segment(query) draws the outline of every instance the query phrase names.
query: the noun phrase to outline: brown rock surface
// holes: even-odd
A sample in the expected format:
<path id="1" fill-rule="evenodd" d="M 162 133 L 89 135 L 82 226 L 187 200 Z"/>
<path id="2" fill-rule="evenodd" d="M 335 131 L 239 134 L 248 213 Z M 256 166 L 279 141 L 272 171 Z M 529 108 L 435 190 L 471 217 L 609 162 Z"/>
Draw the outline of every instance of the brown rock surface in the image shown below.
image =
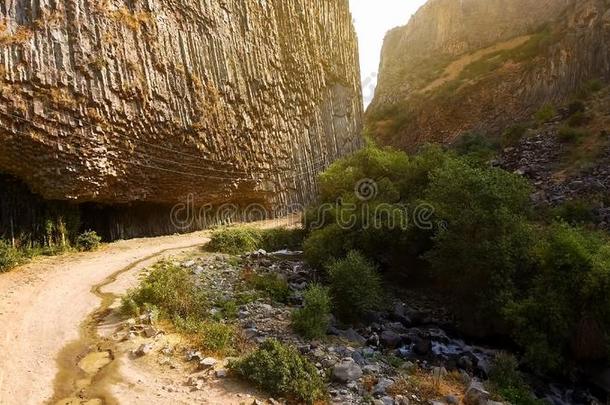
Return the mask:
<path id="1" fill-rule="evenodd" d="M 411 20 L 408 25 L 395 29 L 387 35 L 383 49 L 378 88 L 373 102 L 367 113 L 367 123 L 373 135 L 384 143 L 408 149 L 429 141 L 450 142 L 464 132 L 479 131 L 496 134 L 516 122 L 527 119 L 544 103 L 561 103 L 567 100 L 587 81 L 593 79 L 610 79 L 610 53 L 607 48 L 610 37 L 610 3 L 605 0 L 430 0 Z"/>
<path id="2" fill-rule="evenodd" d="M 138 0 L 18 0 L 1 5 L 0 44 L 0 171 L 18 177 L 44 198 L 108 204 L 138 202 L 169 204 L 185 200 L 186 194 L 194 194 L 197 203 L 254 202 L 277 204 L 306 201 L 315 187 L 315 175 L 329 163 L 359 146 L 362 109 L 357 46 L 347 0 L 334 1 L 326 0 Z"/>

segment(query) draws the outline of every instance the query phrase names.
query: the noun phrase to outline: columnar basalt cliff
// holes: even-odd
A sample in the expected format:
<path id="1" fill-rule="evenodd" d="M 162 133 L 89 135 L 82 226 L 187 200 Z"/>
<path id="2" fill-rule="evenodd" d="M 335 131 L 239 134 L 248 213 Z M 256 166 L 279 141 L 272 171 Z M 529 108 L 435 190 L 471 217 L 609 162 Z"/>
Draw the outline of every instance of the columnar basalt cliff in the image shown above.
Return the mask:
<path id="1" fill-rule="evenodd" d="M 383 47 L 379 83 L 373 103 L 367 113 L 367 124 L 372 134 L 384 143 L 409 149 L 426 142 L 451 142 L 465 132 L 477 131 L 494 135 L 502 132 L 507 126 L 528 119 L 543 103 L 565 103 L 588 79 L 610 80 L 610 2 L 602 0 L 430 0 L 407 24 L 388 33 Z"/>
<path id="2" fill-rule="evenodd" d="M 142 203 L 174 205 L 193 193 L 196 204 L 246 203 L 255 201 L 269 207 L 307 201 L 314 192 L 316 174 L 337 158 L 360 147 L 362 101 L 359 78 L 357 45 L 347 0 L 42 0 L 18 0 L 1 4 L 0 55 L 1 100 L 0 107 L 0 171 L 20 179 L 45 199 L 109 204 Z"/>

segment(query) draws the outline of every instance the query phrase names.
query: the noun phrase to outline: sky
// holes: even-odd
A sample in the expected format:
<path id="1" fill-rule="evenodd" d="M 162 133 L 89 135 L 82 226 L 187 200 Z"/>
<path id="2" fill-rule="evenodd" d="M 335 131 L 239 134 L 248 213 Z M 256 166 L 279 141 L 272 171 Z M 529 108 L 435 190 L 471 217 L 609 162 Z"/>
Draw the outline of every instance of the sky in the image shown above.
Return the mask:
<path id="1" fill-rule="evenodd" d="M 363 94 L 365 106 L 369 104 L 373 97 L 376 83 L 382 45 L 386 32 L 395 27 L 405 25 L 411 16 L 427 1 L 425 0 L 349 0 L 353 19 L 359 40 L 360 59 L 363 88 Z"/>

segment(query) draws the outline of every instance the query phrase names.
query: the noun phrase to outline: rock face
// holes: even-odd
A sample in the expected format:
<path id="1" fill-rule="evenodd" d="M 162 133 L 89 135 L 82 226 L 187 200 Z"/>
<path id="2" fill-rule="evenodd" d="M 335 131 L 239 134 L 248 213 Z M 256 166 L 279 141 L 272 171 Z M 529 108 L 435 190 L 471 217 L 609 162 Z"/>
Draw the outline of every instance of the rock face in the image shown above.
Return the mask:
<path id="1" fill-rule="evenodd" d="M 347 0 L 137 0 L 19 0 L 0 5 L 0 77 L 1 81 L 0 126 L 0 172 L 17 177 L 45 199 L 111 204 L 134 203 L 175 204 L 192 194 L 196 204 L 249 203 L 280 205 L 307 201 L 315 187 L 315 175 L 335 159 L 359 147 L 362 109 L 357 46 Z"/>
<path id="2" fill-rule="evenodd" d="M 408 149 L 428 141 L 450 142 L 465 131 L 480 131 L 496 135 L 514 122 L 527 119 L 543 104 L 564 102 L 587 81 L 593 79 L 610 80 L 610 53 L 607 48 L 610 38 L 610 4 L 603 0 L 430 0 L 407 24 L 388 33 L 383 47 L 378 86 L 374 100 L 367 113 L 367 124 L 373 135 L 384 143 Z"/>

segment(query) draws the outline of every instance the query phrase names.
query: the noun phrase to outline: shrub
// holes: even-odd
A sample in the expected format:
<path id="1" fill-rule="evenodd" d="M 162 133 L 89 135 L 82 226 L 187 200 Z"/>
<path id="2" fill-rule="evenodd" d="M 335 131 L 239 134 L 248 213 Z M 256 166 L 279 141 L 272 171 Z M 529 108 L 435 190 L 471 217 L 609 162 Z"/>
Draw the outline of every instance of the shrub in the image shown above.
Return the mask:
<path id="1" fill-rule="evenodd" d="M 580 127 L 587 124 L 589 121 L 589 117 L 587 116 L 582 112 L 575 112 L 569 117 L 568 122 L 568 126 L 571 127 Z"/>
<path id="2" fill-rule="evenodd" d="M 463 135 L 454 143 L 453 148 L 460 156 L 464 156 L 476 162 L 485 162 L 491 159 L 496 154 L 498 147 L 488 136 L 478 133 L 468 133 Z"/>
<path id="3" fill-rule="evenodd" d="M 383 291 L 381 283 L 381 279 L 376 267 L 355 250 L 349 253 L 345 259 L 336 261 L 327 267 L 330 281 L 330 290 L 334 309 L 337 316 L 341 319 L 347 321 L 353 321 L 357 320 L 368 311 L 378 309 L 383 301 Z"/>
<path id="4" fill-rule="evenodd" d="M 275 251 L 285 249 L 299 250 L 305 235 L 305 231 L 301 229 L 297 229 L 277 228 L 264 230 L 248 227 L 236 227 L 234 228 L 226 228 L 213 233 L 208 248 L 213 251 L 229 254 L 236 255 L 254 251 L 258 249 L 263 249 L 269 251 Z"/>
<path id="5" fill-rule="evenodd" d="M 198 348 L 206 352 L 222 356 L 230 356 L 236 354 L 240 341 L 240 337 L 235 326 L 218 321 L 206 320 L 202 320 L 201 317 L 191 316 L 184 318 L 175 318 L 174 323 L 179 331 L 190 335 L 191 339 Z"/>
<path id="6" fill-rule="evenodd" d="M 219 322 L 201 322 L 197 330 L 198 336 L 197 342 L 199 347 L 203 350 L 224 355 L 233 353 L 233 349 L 235 348 L 237 335 L 235 326 L 226 324 Z"/>
<path id="7" fill-rule="evenodd" d="M 586 131 L 580 130 L 569 126 L 565 126 L 559 129 L 558 137 L 561 142 L 568 143 L 577 143 L 579 142 L 588 135 Z"/>
<path id="8" fill-rule="evenodd" d="M 122 307 L 126 313 L 133 313 L 135 308 L 143 308 L 146 304 L 155 306 L 162 310 L 164 314 L 171 319 L 193 317 L 197 319 L 204 319 L 206 315 L 207 300 L 205 295 L 189 274 L 189 270 L 170 263 L 162 262 L 154 266 L 153 270 L 138 288 L 129 292 L 123 299 Z"/>
<path id="9" fill-rule="evenodd" d="M 302 229 L 275 228 L 273 229 L 264 230 L 260 232 L 261 236 L 260 235 L 261 240 L 260 244 L 263 249 L 272 252 L 285 249 L 292 250 L 298 250 L 302 249 L 303 240 L 304 240 L 306 232 Z"/>
<path id="10" fill-rule="evenodd" d="M 273 339 L 269 339 L 262 344 L 259 349 L 242 359 L 235 362 L 230 363 L 229 367 L 246 379 L 256 384 L 273 395 L 288 397 L 292 399 L 311 404 L 324 398 L 326 394 L 326 388 L 314 365 L 298 353 L 296 349 L 285 345 Z"/>
<path id="11" fill-rule="evenodd" d="M 568 107 L 568 114 L 571 116 L 578 113 L 583 113 L 586 111 L 586 107 L 584 103 L 580 100 L 576 100 L 576 101 L 571 102 Z"/>
<path id="12" fill-rule="evenodd" d="M 594 93 L 598 92 L 603 89 L 604 85 L 604 83 L 599 79 L 595 79 L 588 81 L 585 85 L 585 86 L 589 92 Z"/>
<path id="13" fill-rule="evenodd" d="M 250 283 L 254 288 L 265 293 L 271 300 L 278 302 L 286 303 L 290 295 L 290 289 L 286 280 L 274 273 L 268 273 L 263 275 L 255 275 L 251 278 Z"/>
<path id="14" fill-rule="evenodd" d="M 258 249 L 261 243 L 261 233 L 257 228 L 237 227 L 235 228 L 227 228 L 217 231 L 212 234 L 210 242 L 208 244 L 208 248 L 213 251 L 227 254 L 236 255 L 254 251 Z"/>
<path id="15" fill-rule="evenodd" d="M 95 231 L 86 231 L 77 237 L 77 245 L 80 250 L 85 251 L 91 251 L 96 250 L 99 246 L 101 242 L 101 237 L 99 237 Z"/>
<path id="16" fill-rule="evenodd" d="M 507 147 L 516 145 L 522 140 L 526 133 L 527 129 L 524 125 L 515 125 L 505 130 L 502 136 L 502 146 Z"/>
<path id="17" fill-rule="evenodd" d="M 544 104 L 534 115 L 534 116 L 536 120 L 539 124 L 542 124 L 547 122 L 553 119 L 557 114 L 557 112 L 555 108 L 552 104 Z"/>
<path id="18" fill-rule="evenodd" d="M 577 225 L 594 222 L 596 218 L 594 212 L 591 202 L 584 200 L 573 200 L 565 202 L 559 206 L 552 210 L 555 217 L 566 222 L 567 223 L 573 225 Z"/>
<path id="19" fill-rule="evenodd" d="M 500 396 L 506 401 L 515 405 L 541 405 L 544 403 L 534 398 L 529 387 L 524 380 L 522 375 L 518 369 L 518 364 L 515 357 L 506 353 L 500 353 L 496 358 L 490 370 L 489 381 L 493 392 Z"/>
<path id="20" fill-rule="evenodd" d="M 525 350 L 525 358 L 533 369 L 540 371 L 559 370 L 569 357 L 579 360 L 593 360 L 604 359 L 607 355 L 608 332 L 610 328 L 610 298 L 607 293 L 610 283 L 610 244 L 595 234 L 563 224 L 554 224 L 548 229 L 535 248 L 536 267 L 538 271 L 524 296 L 507 307 L 507 314 L 513 322 L 516 340 Z"/>
<path id="21" fill-rule="evenodd" d="M 432 174 L 431 184 L 425 196 L 425 201 L 435 209 L 435 219 L 447 225 L 438 229 L 434 236 L 432 249 L 425 255 L 439 281 L 450 289 L 452 296 L 460 302 L 460 313 L 468 319 L 474 320 L 473 314 L 497 317 L 502 308 L 503 297 L 513 291 L 512 282 L 522 268 L 524 259 L 527 255 L 532 232 L 526 222 L 531 203 L 529 197 L 532 190 L 525 179 L 500 169 L 477 168 L 460 161 L 449 161 Z"/>
<path id="22" fill-rule="evenodd" d="M 20 264 L 23 258 L 21 253 L 9 243 L 3 240 L 0 240 L 0 273 L 6 272 Z"/>
<path id="23" fill-rule="evenodd" d="M 325 335 L 329 325 L 329 318 L 331 306 L 329 293 L 329 289 L 316 285 L 311 285 L 304 294 L 304 304 L 303 308 L 298 309 L 293 312 L 292 319 L 292 325 L 294 330 L 302 336 L 308 339 L 315 339 L 323 337 Z"/>
<path id="24" fill-rule="evenodd" d="M 333 224 L 324 228 L 313 231 L 305 241 L 303 246 L 305 261 L 311 266 L 318 269 L 323 268 L 327 264 L 345 255 L 345 233 L 337 224 Z"/>

